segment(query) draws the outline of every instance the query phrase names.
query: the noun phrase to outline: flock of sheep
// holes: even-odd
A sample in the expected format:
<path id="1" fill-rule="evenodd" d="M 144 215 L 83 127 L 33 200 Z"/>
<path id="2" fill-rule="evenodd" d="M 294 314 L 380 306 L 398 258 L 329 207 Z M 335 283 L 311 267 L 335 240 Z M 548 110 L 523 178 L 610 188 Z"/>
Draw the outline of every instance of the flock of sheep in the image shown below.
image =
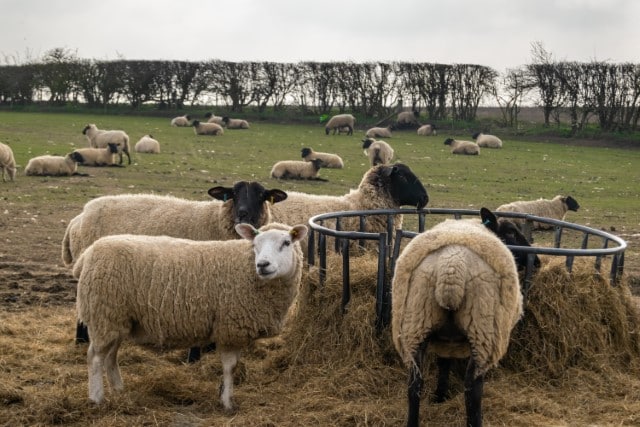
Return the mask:
<path id="1" fill-rule="evenodd" d="M 391 128 L 373 128 L 362 142 L 371 164 L 357 188 L 341 196 L 319 195 L 265 188 L 261 183 L 241 181 L 230 187 L 214 187 L 207 190 L 213 201 L 192 201 L 169 196 L 134 194 L 100 197 L 86 203 L 82 211 L 69 221 L 62 243 L 62 259 L 77 279 L 77 342 L 88 341 L 89 400 L 100 404 L 104 398 L 103 373 L 114 391 L 124 388 L 117 362 L 117 351 L 125 339 L 159 346 L 198 349 L 214 342 L 222 360 L 223 378 L 219 399 L 226 410 L 233 410 L 233 370 L 243 349 L 256 339 L 279 335 L 300 286 L 304 258 L 308 253 L 307 225 L 310 218 L 323 212 L 388 209 L 408 206 L 422 210 L 430 201 L 423 183 L 406 164 L 392 163 L 394 154 L 390 144 L 374 138 L 391 137 Z M 529 245 L 514 220 L 500 219 L 484 207 L 478 219 L 444 221 L 411 240 L 398 258 L 392 284 L 392 341 L 409 371 L 409 425 L 418 425 L 423 361 L 427 348 L 437 354 L 439 370 L 436 402 L 446 399 L 451 358 L 470 358 L 464 385 L 468 425 L 482 425 L 481 404 L 483 375 L 504 356 L 511 331 L 523 312 L 518 272 L 521 262 L 505 245 Z M 129 138 L 124 131 L 105 131 L 88 124 L 83 131 L 91 146 L 56 159 L 42 156 L 30 160 L 26 169 L 34 174 L 74 174 L 78 164 L 111 165 L 129 153 Z M 277 162 L 270 173 L 273 178 L 315 178 L 320 168 L 341 168 L 345 165 L 337 154 L 317 152 L 308 147 L 301 149 L 302 161 Z M 568 209 L 576 212 L 580 205 L 570 196 L 558 196 L 553 199 L 511 203 L 495 209 L 501 212 L 523 212 L 562 220 Z M 205 124 L 184 115 L 171 120 L 171 126 L 193 126 L 196 134 L 222 135 L 225 128 L 249 129 L 247 121 L 209 115 Z M 475 134 L 475 142 L 446 139 L 454 153 L 479 154 L 479 147 L 501 148 L 503 142 L 491 135 Z M 324 130 L 352 134 L 356 118 L 347 114 L 331 117 Z M 17 169 L 10 147 L 0 143 L 0 165 L 13 181 Z M 365 223 L 365 232 L 386 232 L 387 217 L 370 216 Z M 159 152 L 159 143 L 147 134 L 136 145 L 136 152 Z M 399 114 L 396 126 L 418 125 L 415 113 Z M 357 218 L 340 223 L 343 230 L 358 230 Z M 417 133 L 436 134 L 435 125 L 419 125 Z M 402 215 L 395 217 L 396 228 L 402 228 Z"/>

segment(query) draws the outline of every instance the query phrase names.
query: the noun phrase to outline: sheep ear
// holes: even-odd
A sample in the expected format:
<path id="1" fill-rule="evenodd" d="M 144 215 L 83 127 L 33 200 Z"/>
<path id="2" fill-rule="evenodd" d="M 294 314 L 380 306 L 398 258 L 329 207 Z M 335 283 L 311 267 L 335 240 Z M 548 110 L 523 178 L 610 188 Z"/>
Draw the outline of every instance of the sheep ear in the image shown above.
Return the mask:
<path id="1" fill-rule="evenodd" d="M 247 240 L 252 241 L 260 232 L 250 224 L 243 223 L 235 224 L 235 229 L 238 234 L 243 238 Z"/>
<path id="2" fill-rule="evenodd" d="M 277 189 L 271 189 L 273 190 L 268 190 L 266 195 L 265 200 L 271 203 L 272 204 L 283 201 L 284 200 L 288 197 L 287 193 L 281 190 Z"/>
<path id="3" fill-rule="evenodd" d="M 498 228 L 497 219 L 495 215 L 488 209 L 482 206 L 480 212 L 482 223 L 487 228 L 495 233 L 497 233 Z"/>
<path id="4" fill-rule="evenodd" d="M 305 238 L 308 232 L 308 228 L 304 225 L 300 224 L 293 227 L 292 228 L 289 232 L 289 233 L 292 237 L 292 242 L 295 242 L 300 241 Z"/>
<path id="5" fill-rule="evenodd" d="M 233 188 L 219 186 L 208 189 L 208 193 L 212 198 L 226 202 L 228 200 L 233 199 L 234 195 Z"/>

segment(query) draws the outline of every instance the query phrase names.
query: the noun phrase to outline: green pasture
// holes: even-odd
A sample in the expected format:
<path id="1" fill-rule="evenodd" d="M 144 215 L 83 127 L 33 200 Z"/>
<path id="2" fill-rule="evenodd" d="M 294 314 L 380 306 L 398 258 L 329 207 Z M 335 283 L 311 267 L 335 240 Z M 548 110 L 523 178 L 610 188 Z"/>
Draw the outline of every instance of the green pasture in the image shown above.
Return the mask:
<path id="1" fill-rule="evenodd" d="M 361 147 L 365 128 L 357 128 L 353 136 L 337 135 L 326 136 L 322 125 L 301 125 L 264 121 L 253 121 L 249 130 L 227 130 L 222 137 L 196 136 L 191 128 L 176 128 L 169 125 L 169 118 L 73 114 L 0 112 L 0 141 L 11 146 L 20 167 L 15 183 L 0 183 L 0 204 L 44 206 L 52 210 L 69 209 L 69 217 L 74 216 L 85 202 L 99 195 L 147 192 L 172 195 L 197 200 L 208 200 L 206 189 L 216 185 L 230 186 L 237 180 L 257 180 L 267 187 L 321 194 L 343 194 L 356 187 L 369 165 Z M 566 220 L 597 228 L 627 232 L 640 230 L 640 151 L 620 148 L 583 147 L 553 142 L 533 142 L 505 139 L 503 149 L 482 149 L 480 156 L 452 155 L 442 141 L 451 135 L 443 131 L 436 137 L 420 137 L 413 131 L 396 131 L 388 141 L 396 151 L 395 160 L 408 164 L 423 181 L 430 195 L 429 206 L 478 209 L 482 206 L 494 208 L 503 203 L 523 199 L 550 198 L 557 194 L 571 194 L 583 206 L 578 213 L 570 212 Z M 162 154 L 157 155 L 132 153 L 133 163 L 122 168 L 79 168 L 81 172 L 90 173 L 90 177 L 26 177 L 23 172 L 29 158 L 43 154 L 65 154 L 78 147 L 87 147 L 86 137 L 80 133 L 87 123 L 95 123 L 100 129 L 123 129 L 130 135 L 132 147 L 143 134 L 151 134 L 160 141 Z M 302 147 L 339 154 L 345 162 L 344 170 L 322 169 L 319 175 L 329 181 L 278 181 L 269 177 L 272 165 L 278 160 L 299 159 Z M 470 135 L 461 135 L 459 139 L 470 139 Z"/>

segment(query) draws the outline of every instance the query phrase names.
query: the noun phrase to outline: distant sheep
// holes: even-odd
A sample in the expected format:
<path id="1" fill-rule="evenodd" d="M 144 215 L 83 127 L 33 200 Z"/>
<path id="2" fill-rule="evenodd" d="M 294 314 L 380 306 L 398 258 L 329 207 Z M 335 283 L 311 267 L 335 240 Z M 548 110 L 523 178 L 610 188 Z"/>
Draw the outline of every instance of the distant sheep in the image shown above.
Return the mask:
<path id="1" fill-rule="evenodd" d="M 338 155 L 329 153 L 317 152 L 310 148 L 302 148 L 301 153 L 301 157 L 306 161 L 311 161 L 319 158 L 322 162 L 322 168 L 336 168 L 340 169 L 344 167 L 343 161 Z"/>
<path id="2" fill-rule="evenodd" d="M 84 166 L 122 166 L 117 164 L 115 159 L 118 152 L 118 146 L 114 143 L 108 143 L 106 148 L 82 148 L 74 150 L 72 154 L 75 153 L 79 160 L 78 163 Z"/>
<path id="3" fill-rule="evenodd" d="M 368 138 L 391 138 L 392 134 L 393 126 L 390 125 L 386 127 L 376 127 L 368 129 L 365 135 Z"/>
<path id="4" fill-rule="evenodd" d="M 72 152 L 63 157 L 64 156 L 45 155 L 35 157 L 29 160 L 25 169 L 25 174 L 31 176 L 66 176 L 77 175 L 77 165 L 83 159 L 79 154 Z"/>
<path id="5" fill-rule="evenodd" d="M 126 154 L 128 158 L 128 163 L 131 164 L 129 137 L 123 130 L 101 130 L 97 128 L 95 124 L 87 124 L 82 132 L 88 138 L 90 147 L 95 148 L 106 148 L 108 143 L 116 143 L 118 146 L 119 160 L 119 164 L 122 164 L 122 153 Z"/>
<path id="6" fill-rule="evenodd" d="M 530 201 L 517 201 L 499 206 L 495 211 L 502 212 L 510 212 L 527 213 L 532 215 L 560 220 L 564 220 L 566 214 L 569 210 L 577 212 L 580 206 L 578 202 L 570 195 L 564 196 L 558 195 L 551 199 L 541 199 Z M 549 229 L 553 228 L 553 224 L 534 222 L 532 227 L 540 229 Z M 524 224 L 526 220 L 519 218 L 510 218 L 510 220 L 520 225 Z"/>
<path id="7" fill-rule="evenodd" d="M 404 128 L 414 128 L 420 126 L 418 121 L 419 115 L 419 111 L 415 110 L 410 112 L 406 111 L 398 113 L 396 123 L 397 128 L 401 129 Z"/>
<path id="8" fill-rule="evenodd" d="M 219 125 L 222 126 L 224 125 L 223 117 L 219 116 L 215 116 L 213 113 L 209 112 L 205 113 L 205 118 L 207 118 L 207 123 L 214 123 Z"/>
<path id="9" fill-rule="evenodd" d="M 325 180 L 318 177 L 318 173 L 322 165 L 323 161 L 320 159 L 316 159 L 309 161 L 297 161 L 291 160 L 279 161 L 273 165 L 270 176 L 277 179 L 304 179 Z"/>
<path id="10" fill-rule="evenodd" d="M 3 182 L 6 182 L 6 176 L 8 176 L 11 181 L 15 181 L 16 171 L 17 171 L 16 164 L 13 152 L 11 148 L 7 144 L 0 143 L 0 168 L 2 172 L 2 176 Z"/>
<path id="11" fill-rule="evenodd" d="M 193 128 L 194 126 L 194 131 L 196 135 L 215 135 L 213 136 L 223 135 L 224 133 L 223 127 L 215 123 L 202 123 L 195 119 L 192 123 Z"/>
<path id="12" fill-rule="evenodd" d="M 184 116 L 179 116 L 172 119 L 171 122 L 171 126 L 178 127 L 187 127 L 191 126 L 190 119 L 192 118 L 188 115 L 182 115 Z"/>
<path id="13" fill-rule="evenodd" d="M 145 135 L 134 145 L 134 150 L 139 153 L 143 153 L 156 154 L 160 153 L 160 145 L 158 141 L 154 139 L 152 135 Z"/>
<path id="14" fill-rule="evenodd" d="M 228 129 L 248 129 L 250 128 L 249 124 L 246 120 L 238 119 L 230 119 L 230 118 L 226 116 L 222 119 L 225 126 Z"/>
<path id="15" fill-rule="evenodd" d="M 376 140 L 369 138 L 363 139 L 363 149 L 365 150 L 365 154 L 369 159 L 371 166 L 375 166 L 381 164 L 390 164 L 393 158 L 394 154 L 394 150 L 389 144 L 384 141 L 380 140 Z"/>
<path id="16" fill-rule="evenodd" d="M 447 220 L 413 238 L 398 257 L 392 282 L 392 322 L 391 335 L 396 349 L 409 371 L 408 394 L 408 426 L 418 426 L 425 353 L 430 351 L 436 354 L 439 370 L 434 402 L 441 402 L 447 399 L 450 366 L 453 358 L 469 358 L 465 379 L 465 405 L 467 412 L 466 426 L 482 426 L 481 402 L 484 378 L 487 371 L 495 367 L 507 351 L 511 332 L 523 314 L 523 298 L 519 284 L 518 272 L 511 252 L 487 224 L 497 225 L 496 216 L 484 207 L 481 211 L 482 224 L 476 220 Z"/>
<path id="17" fill-rule="evenodd" d="M 417 131 L 417 135 L 422 136 L 436 136 L 437 134 L 437 130 L 435 125 L 433 124 L 427 124 L 420 126 Z"/>
<path id="18" fill-rule="evenodd" d="M 479 132 L 472 135 L 472 137 L 476 142 L 479 147 L 494 148 L 502 148 L 502 143 L 501 139 L 494 135 L 486 134 Z"/>
<path id="19" fill-rule="evenodd" d="M 355 117 L 350 114 L 339 114 L 331 117 L 325 126 L 325 132 L 328 136 L 332 129 L 335 136 L 336 131 L 347 126 L 348 130 L 347 135 L 352 135 L 355 124 Z"/>
<path id="20" fill-rule="evenodd" d="M 113 391 L 122 391 L 123 385 L 116 357 L 121 343 L 128 338 L 137 343 L 152 344 L 166 348 L 193 346 L 214 341 L 222 362 L 223 382 L 220 392 L 220 402 L 227 411 L 233 410 L 234 369 L 242 351 L 251 345 L 256 339 L 276 336 L 281 332 L 289 310 L 298 294 L 303 270 L 303 258 L 299 243 L 308 233 L 305 225 L 287 226 L 280 224 L 270 224 L 258 230 L 248 224 L 237 224 L 235 230 L 244 239 L 200 242 L 163 236 L 118 235 L 105 237 L 97 241 L 84 252 L 74 267 L 73 273 L 77 280 L 77 318 L 87 325 L 92 339 L 87 352 L 89 400 L 100 404 L 104 398 L 103 372 L 107 378 Z"/>
<path id="21" fill-rule="evenodd" d="M 475 155 L 480 155 L 480 150 L 478 145 L 473 142 L 469 141 L 460 140 L 456 140 L 449 138 L 445 140 L 444 145 L 450 145 L 452 154 Z"/>

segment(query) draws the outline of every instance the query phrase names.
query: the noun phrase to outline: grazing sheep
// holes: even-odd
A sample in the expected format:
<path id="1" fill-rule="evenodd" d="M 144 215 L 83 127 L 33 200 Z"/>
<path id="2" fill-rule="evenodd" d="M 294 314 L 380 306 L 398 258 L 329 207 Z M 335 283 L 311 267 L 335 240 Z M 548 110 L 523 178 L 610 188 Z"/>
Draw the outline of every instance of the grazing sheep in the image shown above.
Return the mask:
<path id="1" fill-rule="evenodd" d="M 384 141 L 380 140 L 376 140 L 369 138 L 363 140 L 363 147 L 365 155 L 369 158 L 371 166 L 375 166 L 381 164 L 390 164 L 393 158 L 394 154 L 394 150 L 389 144 Z"/>
<path id="2" fill-rule="evenodd" d="M 222 126 L 215 123 L 202 123 L 195 119 L 192 123 L 193 128 L 194 126 L 194 131 L 196 135 L 215 135 L 213 136 L 223 135 L 224 133 Z"/>
<path id="3" fill-rule="evenodd" d="M 410 112 L 408 111 L 398 113 L 396 123 L 397 128 L 401 129 L 404 128 L 413 128 L 421 125 L 418 122 L 419 115 L 419 111 L 414 110 Z"/>
<path id="4" fill-rule="evenodd" d="M 338 168 L 340 169 L 344 167 L 343 161 L 338 155 L 334 154 L 320 152 L 316 152 L 311 148 L 302 148 L 301 152 L 301 156 L 304 160 L 308 162 L 319 158 L 322 162 L 321 166 L 324 168 Z"/>
<path id="5" fill-rule="evenodd" d="M 83 148 L 74 150 L 72 154 L 75 153 L 79 164 L 86 166 L 123 166 L 121 165 L 117 165 L 115 161 L 116 154 L 118 153 L 118 146 L 114 143 L 108 143 L 106 148 Z"/>
<path id="6" fill-rule="evenodd" d="M 397 260 L 392 285 L 392 338 L 396 349 L 409 371 L 408 394 L 408 426 L 418 426 L 421 388 L 423 384 L 422 369 L 425 353 L 429 350 L 437 355 L 439 369 L 435 401 L 440 403 L 446 399 L 451 358 L 469 358 L 465 379 L 465 405 L 467 412 L 467 426 L 480 426 L 482 422 L 481 403 L 484 375 L 491 368 L 495 367 L 507 351 L 510 333 L 522 315 L 523 297 L 520 290 L 517 268 L 512 254 L 503 242 L 486 226 L 475 220 L 446 220 L 414 238 L 405 248 Z M 482 223 L 497 225 L 496 216 L 484 207 L 481 212 Z"/>
<path id="7" fill-rule="evenodd" d="M 238 119 L 230 119 L 229 117 L 225 116 L 222 120 L 227 128 L 230 129 L 248 129 L 250 128 L 249 124 L 246 120 Z"/>
<path id="8" fill-rule="evenodd" d="M 3 182 L 6 182 L 6 176 L 8 176 L 11 181 L 15 181 L 16 171 L 16 164 L 13 152 L 11 148 L 7 144 L 0 143 L 0 168 L 2 172 L 2 176 Z"/>
<path id="9" fill-rule="evenodd" d="M 123 130 L 101 130 L 97 128 L 95 124 L 88 124 L 83 130 L 82 132 L 89 140 L 90 147 L 95 148 L 105 148 L 109 142 L 118 144 L 119 164 L 122 164 L 123 159 L 122 157 L 122 153 L 126 154 L 128 158 L 128 163 L 131 164 L 129 141 L 129 137 Z"/>
<path id="10" fill-rule="evenodd" d="M 279 161 L 273 165 L 270 176 L 277 179 L 302 179 L 327 181 L 325 179 L 318 177 L 318 173 L 324 162 L 320 159 L 316 159 L 309 161 L 297 161 L 291 160 Z"/>
<path id="11" fill-rule="evenodd" d="M 341 128 L 345 127 L 349 128 L 348 129 L 347 135 L 352 135 L 355 124 L 355 117 L 350 114 L 339 114 L 331 117 L 325 126 L 325 132 L 328 136 L 332 129 L 335 136 L 336 131 Z"/>
<path id="12" fill-rule="evenodd" d="M 35 157 L 29 160 L 25 169 L 25 174 L 31 176 L 63 176 L 80 175 L 77 171 L 77 165 L 82 159 L 79 154 L 72 152 L 63 157 L 63 156 L 44 155 Z"/>
<path id="13" fill-rule="evenodd" d="M 389 126 L 382 128 L 384 127 L 376 127 L 368 129 L 364 136 L 367 138 L 382 138 L 380 137 L 391 138 L 392 136 L 392 132 L 393 128 L 390 124 Z"/>
<path id="14" fill-rule="evenodd" d="M 451 153 L 453 154 L 476 155 L 480 155 L 480 150 L 478 145 L 470 141 L 456 140 L 449 138 L 445 140 L 444 145 L 447 145 L 451 146 Z"/>
<path id="15" fill-rule="evenodd" d="M 391 209 L 407 206 L 422 208 L 428 204 L 428 195 L 422 183 L 409 167 L 403 164 L 379 165 L 368 170 L 364 175 L 357 189 L 341 196 L 315 195 L 297 192 L 288 192 L 286 200 L 272 207 L 273 221 L 293 224 L 298 223 L 307 223 L 311 217 L 323 213 L 341 211 L 385 209 Z M 387 216 L 372 215 L 367 217 L 365 232 L 387 232 Z M 346 218 L 341 222 L 342 230 L 359 230 L 359 218 Z M 395 228 L 402 228 L 402 215 L 395 215 L 394 220 Z M 307 243 L 306 239 L 301 243 L 306 257 L 307 251 Z M 327 227 L 331 221 L 327 221 Z"/>
<path id="16" fill-rule="evenodd" d="M 205 118 L 208 118 L 207 123 L 214 123 L 219 125 L 222 126 L 224 125 L 223 117 L 219 116 L 215 116 L 213 113 L 209 112 L 205 113 Z"/>
<path id="17" fill-rule="evenodd" d="M 182 115 L 184 116 L 179 116 L 172 119 L 171 122 L 171 126 L 180 127 L 187 127 L 191 126 L 190 122 L 191 118 L 189 115 Z"/>
<path id="18" fill-rule="evenodd" d="M 134 145 L 134 150 L 139 153 L 160 154 L 160 146 L 159 142 L 155 139 L 150 135 L 145 135 Z"/>
<path id="19" fill-rule="evenodd" d="M 566 214 L 568 210 L 577 212 L 580 206 L 574 198 L 569 195 L 567 196 L 558 195 L 551 199 L 540 199 L 532 201 L 517 201 L 499 206 L 495 211 L 502 212 L 514 212 L 525 213 L 537 216 L 560 220 L 564 220 Z M 551 229 L 554 225 L 538 222 L 534 222 L 532 227 L 540 229 Z M 524 224 L 525 220 L 521 218 L 510 218 L 510 220 L 520 225 Z"/>
<path id="20" fill-rule="evenodd" d="M 481 131 L 472 135 L 472 137 L 476 142 L 479 147 L 494 148 L 502 148 L 502 143 L 501 139 L 496 136 L 487 134 L 483 134 Z"/>
<path id="21" fill-rule="evenodd" d="M 430 135 L 436 136 L 437 134 L 437 130 L 435 125 L 433 124 L 427 124 L 420 126 L 417 131 L 417 135 L 424 136 L 432 136 Z"/>
<path id="22" fill-rule="evenodd" d="M 337 129 L 339 135 L 344 133 L 346 134 L 350 134 L 348 133 L 352 132 L 351 128 L 347 126 L 343 126 L 343 127 L 338 128 L 338 131 Z"/>
<path id="23" fill-rule="evenodd" d="M 298 242 L 308 234 L 306 225 L 287 226 L 280 224 L 270 224 L 258 230 L 248 224 L 239 224 L 234 228 L 242 238 L 238 240 L 201 242 L 164 236 L 119 235 L 105 237 L 97 241 L 84 252 L 74 267 L 73 274 L 78 280 L 77 305 L 78 318 L 87 325 L 92 339 L 87 352 L 89 400 L 100 404 L 104 398 L 103 370 L 113 391 L 123 390 L 123 384 L 117 361 L 117 353 L 122 342 L 128 338 L 139 344 L 152 344 L 163 348 L 202 345 L 214 340 L 222 362 L 223 381 L 219 399 L 227 412 L 233 409 L 233 372 L 242 350 L 259 338 L 273 337 L 281 332 L 289 309 L 298 295 L 304 259 Z"/>

